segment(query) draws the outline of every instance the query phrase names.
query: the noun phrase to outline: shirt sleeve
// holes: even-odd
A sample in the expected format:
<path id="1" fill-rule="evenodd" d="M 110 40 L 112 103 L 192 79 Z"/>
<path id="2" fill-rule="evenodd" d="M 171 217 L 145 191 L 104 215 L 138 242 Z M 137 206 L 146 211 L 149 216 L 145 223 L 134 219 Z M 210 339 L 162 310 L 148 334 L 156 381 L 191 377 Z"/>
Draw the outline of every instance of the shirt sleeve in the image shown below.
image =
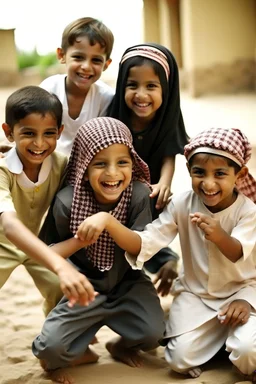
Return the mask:
<path id="1" fill-rule="evenodd" d="M 155 255 L 159 250 L 163 248 L 168 246 L 171 241 L 175 238 L 178 232 L 177 229 L 177 225 L 174 218 L 174 206 L 171 201 L 165 208 L 158 218 L 151 223 L 147 224 L 144 230 L 140 229 L 135 231 L 141 238 L 141 249 L 139 254 L 135 260 L 133 256 L 126 252 L 125 255 L 126 259 L 133 269 L 142 269 L 145 262 Z"/>
<path id="2" fill-rule="evenodd" d="M 247 259 L 251 254 L 255 247 L 256 241 L 256 212 L 254 209 L 247 212 L 242 216 L 237 224 L 232 231 L 231 235 L 235 238 L 241 243 L 243 251 L 243 257 L 238 260 L 237 263 Z"/>
<path id="3" fill-rule="evenodd" d="M 6 170 L 2 167 L 0 167 L 0 214 L 7 211 L 11 211 L 16 212 L 13 201 L 11 193 L 11 187 L 12 181 L 10 176 Z"/>

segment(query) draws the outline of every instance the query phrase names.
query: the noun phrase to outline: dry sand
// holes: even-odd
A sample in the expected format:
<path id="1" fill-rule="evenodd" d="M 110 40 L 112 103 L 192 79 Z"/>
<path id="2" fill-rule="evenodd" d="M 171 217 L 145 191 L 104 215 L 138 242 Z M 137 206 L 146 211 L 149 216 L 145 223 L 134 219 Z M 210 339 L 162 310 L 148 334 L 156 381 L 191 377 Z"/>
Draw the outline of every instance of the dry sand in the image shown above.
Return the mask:
<path id="1" fill-rule="evenodd" d="M 36 384 L 50 383 L 51 381 L 44 376 L 37 360 L 31 352 L 31 342 L 40 331 L 44 319 L 41 307 L 43 301 L 26 271 L 22 266 L 16 269 L 0 292 L 0 357 L 1 361 L 0 378 L 0 384 L 19 384 L 23 383 Z M 159 346 L 155 355 L 149 354 L 144 354 L 145 362 L 143 368 L 131 368 L 121 363 L 113 361 L 104 346 L 106 342 L 115 335 L 112 331 L 104 327 L 98 333 L 99 343 L 93 347 L 101 356 L 98 363 L 74 368 L 70 370 L 77 384 L 93 383 L 114 384 L 154 384 L 158 383 L 173 384 L 181 383 L 188 384 L 239 384 L 243 379 L 233 372 L 232 366 L 225 355 L 216 359 L 205 366 L 202 375 L 197 379 L 190 379 L 177 374 L 171 373 L 164 359 L 163 348 Z M 225 96 L 215 96 L 202 99 L 190 99 L 184 95 L 182 102 L 184 119 L 189 133 L 191 135 L 211 126 L 218 126 L 240 127 L 248 136 L 252 143 L 256 146 L 256 135 L 254 125 L 256 114 L 256 94 Z M 177 169 L 173 187 L 174 193 L 190 186 L 183 157 L 178 157 L 177 162 Z M 12 90 L 0 90 L 0 120 L 4 120 L 4 102 Z M 171 302 L 171 297 L 162 301 L 163 307 L 167 310 Z M 251 162 L 254 175 L 256 175 L 255 159 Z M 179 250 L 178 241 L 173 247 Z"/>

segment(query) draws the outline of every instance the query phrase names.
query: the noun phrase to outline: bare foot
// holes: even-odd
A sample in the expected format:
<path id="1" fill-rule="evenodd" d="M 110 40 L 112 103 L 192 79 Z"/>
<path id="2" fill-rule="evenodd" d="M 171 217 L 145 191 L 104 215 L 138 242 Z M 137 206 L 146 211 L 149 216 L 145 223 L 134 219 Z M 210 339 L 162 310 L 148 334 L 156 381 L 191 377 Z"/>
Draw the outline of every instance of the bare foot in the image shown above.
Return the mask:
<path id="1" fill-rule="evenodd" d="M 64 384 L 74 384 L 74 380 L 73 377 L 62 369 L 51 370 L 47 369 L 47 364 L 45 360 L 39 360 L 41 366 L 44 370 L 47 376 L 48 377 L 53 381 Z M 78 365 L 91 363 L 95 363 L 99 360 L 99 355 L 88 347 L 85 352 L 83 356 L 81 358 L 77 359 L 70 363 L 70 367 L 76 366 Z"/>
<path id="2" fill-rule="evenodd" d="M 85 352 L 83 356 L 81 358 L 77 359 L 72 362 L 71 362 L 70 366 L 75 366 L 84 364 L 95 363 L 98 361 L 99 357 L 99 355 L 88 347 Z"/>
<path id="3" fill-rule="evenodd" d="M 188 373 L 192 378 L 196 378 L 200 376 L 202 372 L 202 369 L 199 367 L 195 367 L 191 369 L 188 372 Z"/>
<path id="4" fill-rule="evenodd" d="M 141 367 L 143 364 L 143 360 L 138 351 L 135 351 L 124 347 L 122 342 L 122 338 L 118 337 L 106 343 L 106 348 L 109 352 L 113 358 L 126 364 L 132 367 Z"/>
<path id="5" fill-rule="evenodd" d="M 54 382 L 65 384 L 74 384 L 75 382 L 73 378 L 69 373 L 65 372 L 61 369 L 56 369 L 58 370 L 48 371 L 47 373 L 48 377 Z"/>

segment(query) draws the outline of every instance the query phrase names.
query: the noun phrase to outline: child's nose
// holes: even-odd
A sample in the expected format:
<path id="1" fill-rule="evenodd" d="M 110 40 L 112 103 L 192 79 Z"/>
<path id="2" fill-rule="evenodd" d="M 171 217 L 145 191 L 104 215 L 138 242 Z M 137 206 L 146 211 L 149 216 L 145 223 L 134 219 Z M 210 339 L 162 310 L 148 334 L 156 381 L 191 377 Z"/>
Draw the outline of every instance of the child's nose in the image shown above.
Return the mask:
<path id="1" fill-rule="evenodd" d="M 81 64 L 81 68 L 84 70 L 90 68 L 90 61 L 88 60 L 83 60 Z"/>
<path id="2" fill-rule="evenodd" d="M 136 96 L 139 98 L 143 98 L 142 97 L 146 96 L 146 93 L 144 88 L 140 87 L 141 88 L 137 88 L 136 92 Z"/>
<path id="3" fill-rule="evenodd" d="M 209 190 L 213 185 L 214 187 L 215 181 L 216 180 L 212 177 L 206 177 L 208 178 L 204 178 L 203 182 L 204 186 L 208 188 Z"/>
<path id="4" fill-rule="evenodd" d="M 117 174 L 117 167 L 114 165 L 109 165 L 106 170 L 106 172 L 107 174 L 112 176 Z"/>
<path id="5" fill-rule="evenodd" d="M 44 138 L 40 136 L 36 136 L 38 137 L 35 137 L 34 142 L 35 145 L 40 148 L 43 144 L 44 140 Z"/>

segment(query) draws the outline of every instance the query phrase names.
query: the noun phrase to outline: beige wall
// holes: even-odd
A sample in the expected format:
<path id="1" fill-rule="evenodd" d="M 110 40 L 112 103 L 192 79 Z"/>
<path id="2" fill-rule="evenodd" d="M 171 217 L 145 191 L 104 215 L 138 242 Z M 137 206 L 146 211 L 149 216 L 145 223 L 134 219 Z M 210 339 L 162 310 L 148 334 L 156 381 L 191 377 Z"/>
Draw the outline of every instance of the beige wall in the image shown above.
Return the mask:
<path id="1" fill-rule="evenodd" d="M 16 84 L 19 76 L 18 71 L 17 55 L 16 48 L 14 38 L 14 29 L 10 29 L 6 30 L 0 29 L 0 50 L 1 54 L 0 67 L 0 86 L 7 86 L 11 85 Z"/>
<path id="2" fill-rule="evenodd" d="M 0 28 L 0 49 L 1 55 L 0 66 L 0 70 L 3 70 L 16 71 L 18 67 L 17 64 L 17 57 L 15 45 L 14 40 L 14 31 L 13 29 L 7 30 L 1 30 Z"/>
<path id="3" fill-rule="evenodd" d="M 180 4 L 181 8 L 181 30 L 183 63 L 186 68 L 197 68 L 210 66 L 216 63 L 229 63 L 232 61 L 242 59 L 252 59 L 255 57 L 256 15 L 256 4 L 254 0 L 181 0 Z"/>

